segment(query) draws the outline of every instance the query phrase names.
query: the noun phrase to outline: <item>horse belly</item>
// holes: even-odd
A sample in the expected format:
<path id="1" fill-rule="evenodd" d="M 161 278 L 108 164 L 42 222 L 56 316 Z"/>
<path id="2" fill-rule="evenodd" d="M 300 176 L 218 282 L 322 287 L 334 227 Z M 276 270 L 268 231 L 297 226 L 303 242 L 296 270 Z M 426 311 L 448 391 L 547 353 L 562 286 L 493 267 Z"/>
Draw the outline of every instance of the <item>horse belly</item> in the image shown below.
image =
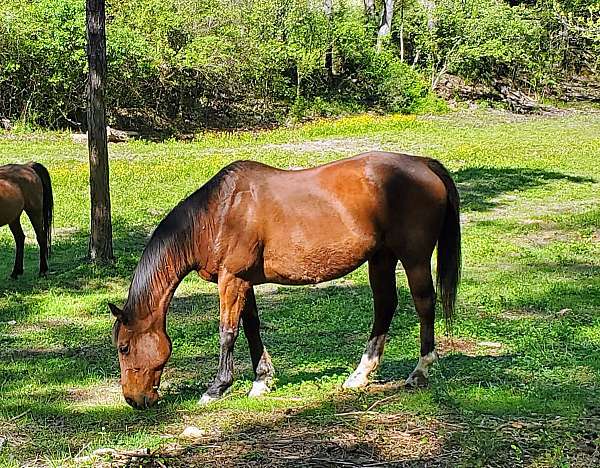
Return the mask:
<path id="1" fill-rule="evenodd" d="M 264 252 L 264 270 L 266 282 L 295 285 L 308 284 L 314 284 L 338 278 L 356 269 L 368 259 L 375 249 L 375 239 L 367 238 L 344 239 L 338 242 L 330 242 L 317 245 L 312 243 L 308 244 L 292 242 L 283 248 L 273 249 L 266 248 Z"/>
<path id="2" fill-rule="evenodd" d="M 20 216 L 24 208 L 24 202 L 22 194 L 19 188 L 8 182 L 0 180 L 0 226 L 6 225 L 11 223 Z"/>

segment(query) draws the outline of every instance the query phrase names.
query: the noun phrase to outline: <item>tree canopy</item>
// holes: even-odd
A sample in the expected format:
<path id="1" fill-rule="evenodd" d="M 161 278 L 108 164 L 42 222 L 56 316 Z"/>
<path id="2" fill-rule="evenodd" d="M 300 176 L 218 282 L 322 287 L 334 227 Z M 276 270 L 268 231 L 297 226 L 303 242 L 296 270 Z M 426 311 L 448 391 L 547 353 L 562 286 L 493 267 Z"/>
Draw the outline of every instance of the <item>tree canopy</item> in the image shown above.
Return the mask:
<path id="1" fill-rule="evenodd" d="M 432 93 L 441 74 L 448 72 L 480 84 L 500 80 L 515 88 L 543 96 L 562 96 L 561 84 L 576 76 L 597 82 L 600 48 L 600 4 L 593 0 L 402 0 L 390 1 L 332 0 L 124 0 L 107 5 L 108 64 L 107 101 L 110 122 L 117 125 L 169 129 L 270 124 L 292 115 L 327 114 L 373 106 L 392 111 L 414 111 L 437 103 Z M 0 116 L 52 127 L 86 127 L 85 104 L 85 9 L 81 0 L 5 0 L 0 6 Z M 392 4 L 391 30 L 386 26 Z M 382 30 L 382 19 L 386 19 L 383 39 L 378 33 Z"/>

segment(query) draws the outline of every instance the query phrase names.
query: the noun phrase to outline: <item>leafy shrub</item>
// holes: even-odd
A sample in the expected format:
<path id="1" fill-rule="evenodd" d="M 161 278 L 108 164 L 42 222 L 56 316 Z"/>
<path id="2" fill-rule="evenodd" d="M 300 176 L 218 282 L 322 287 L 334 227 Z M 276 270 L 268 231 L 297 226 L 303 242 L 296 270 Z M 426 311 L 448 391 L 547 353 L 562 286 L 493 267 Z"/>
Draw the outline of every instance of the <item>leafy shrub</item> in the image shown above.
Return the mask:
<path id="1" fill-rule="evenodd" d="M 539 90 L 552 85 L 568 73 L 597 70 L 600 54 L 600 7 L 595 0 L 539 0 L 532 6 L 512 6 L 500 0 L 436 0 L 433 29 L 422 2 L 410 0 L 397 1 L 393 32 L 381 51 L 376 47 L 377 19 L 366 19 L 361 2 L 338 0 L 330 18 L 324 13 L 321 1 L 291 0 L 123 0 L 107 4 L 108 67 L 107 104 L 110 124 L 176 130 L 188 128 L 263 124 L 283 120 L 290 111 L 294 117 L 325 115 L 373 106 L 393 112 L 414 112 L 440 108 L 430 89 L 446 70 L 476 81 L 511 80 L 516 86 Z M 0 5 L 0 115 L 50 127 L 85 126 L 86 51 L 84 2 L 80 0 L 4 0 Z"/>

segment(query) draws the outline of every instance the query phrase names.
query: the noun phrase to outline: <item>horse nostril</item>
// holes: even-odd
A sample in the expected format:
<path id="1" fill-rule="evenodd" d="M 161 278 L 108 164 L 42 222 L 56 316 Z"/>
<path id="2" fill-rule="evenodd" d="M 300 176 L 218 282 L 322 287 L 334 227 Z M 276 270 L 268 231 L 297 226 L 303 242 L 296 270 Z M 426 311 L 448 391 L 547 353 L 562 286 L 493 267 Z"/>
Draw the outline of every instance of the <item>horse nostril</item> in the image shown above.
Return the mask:
<path id="1" fill-rule="evenodd" d="M 138 408 L 138 406 L 136 402 L 132 398 L 126 397 L 125 400 L 130 406 L 136 409 Z"/>

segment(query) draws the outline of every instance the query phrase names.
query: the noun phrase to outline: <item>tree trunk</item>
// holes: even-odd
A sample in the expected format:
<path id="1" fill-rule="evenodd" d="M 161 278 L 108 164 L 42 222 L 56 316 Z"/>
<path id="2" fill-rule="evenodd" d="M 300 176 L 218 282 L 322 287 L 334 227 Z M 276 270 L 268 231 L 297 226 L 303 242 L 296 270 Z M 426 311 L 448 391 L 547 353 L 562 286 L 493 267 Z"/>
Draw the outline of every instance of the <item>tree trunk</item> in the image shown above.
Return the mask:
<path id="1" fill-rule="evenodd" d="M 109 185 L 109 173 L 105 106 L 104 99 L 104 83 L 106 75 L 105 1 L 106 0 L 86 0 L 87 37 L 88 41 L 88 107 L 87 111 L 88 129 L 88 141 L 90 172 L 91 217 L 89 249 L 89 256 L 92 261 L 107 262 L 113 260 L 111 209 Z"/>
<path id="2" fill-rule="evenodd" d="M 427 26 L 429 31 L 433 30 L 436 24 L 434 16 L 434 12 L 436 7 L 435 0 L 419 0 L 419 2 L 423 7 L 426 11 L 427 19 Z"/>
<path id="3" fill-rule="evenodd" d="M 402 0 L 400 5 L 401 9 L 400 36 L 400 61 L 404 63 L 404 0 Z"/>
<path id="4" fill-rule="evenodd" d="M 325 66 L 327 70 L 328 78 L 331 81 L 333 78 L 333 46 L 330 44 L 327 49 L 325 56 Z M 330 32 L 332 28 L 333 4 L 333 0 L 324 0 L 324 12 L 328 19 Z"/>
<path id="5" fill-rule="evenodd" d="M 380 51 L 382 47 L 382 43 L 384 39 L 391 34 L 392 23 L 394 11 L 394 0 L 384 0 L 383 6 L 378 33 L 377 50 Z"/>
<path id="6" fill-rule="evenodd" d="M 363 0 L 364 4 L 365 12 L 366 16 L 370 18 L 375 17 L 375 12 L 376 14 L 375 7 L 375 0 Z"/>

